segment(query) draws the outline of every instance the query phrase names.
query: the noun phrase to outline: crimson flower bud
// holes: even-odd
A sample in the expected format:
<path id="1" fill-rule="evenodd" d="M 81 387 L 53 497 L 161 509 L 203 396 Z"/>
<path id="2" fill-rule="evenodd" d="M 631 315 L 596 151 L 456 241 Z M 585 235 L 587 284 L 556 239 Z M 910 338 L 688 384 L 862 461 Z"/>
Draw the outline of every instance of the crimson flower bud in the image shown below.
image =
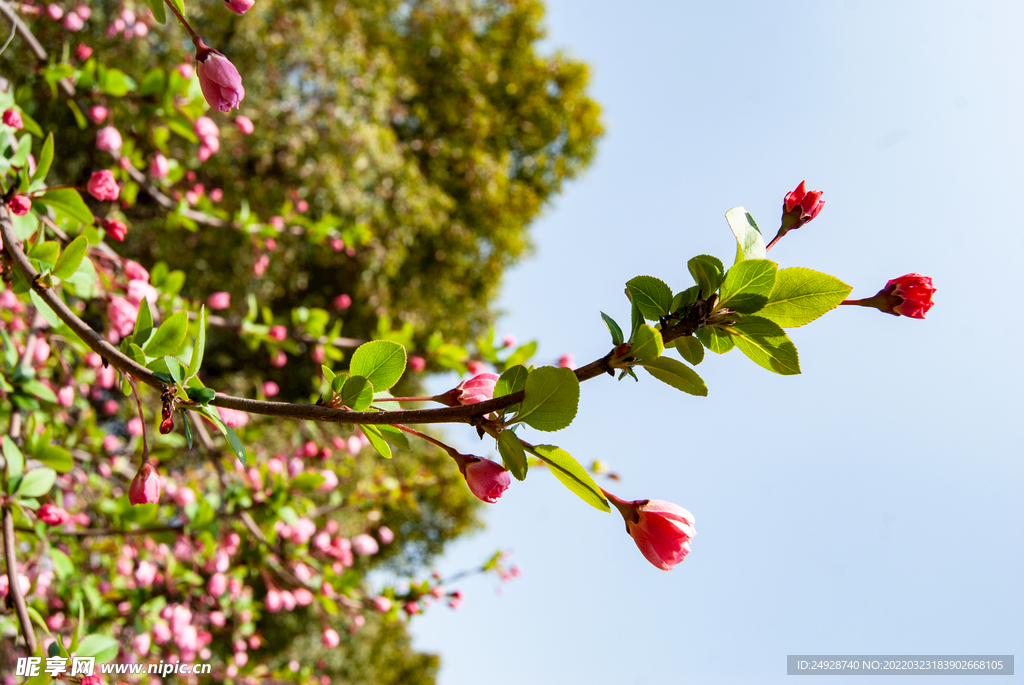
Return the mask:
<path id="1" fill-rule="evenodd" d="M 824 202 L 820 200 L 823 191 L 806 191 L 804 180 L 796 189 L 785 196 L 784 203 L 784 208 L 780 232 L 784 232 L 798 228 L 815 218 L 823 207 Z"/>
<path id="2" fill-rule="evenodd" d="M 163 418 L 159 427 L 160 434 L 167 434 L 171 433 L 174 429 L 173 418 L 171 414 L 166 414 Z"/>
<path id="3" fill-rule="evenodd" d="M 460 464 L 460 468 L 472 493 L 484 502 L 495 503 L 509 486 L 511 482 L 511 477 L 508 471 L 495 462 L 477 457 L 471 456 L 465 458 Z"/>
<path id="4" fill-rule="evenodd" d="M 685 509 L 669 502 L 658 500 L 642 500 L 627 502 L 607 493 L 605 493 L 625 519 L 627 531 L 647 560 L 660 569 L 668 571 L 683 561 L 690 551 L 689 540 L 695 536 L 693 515 Z"/>
<path id="5" fill-rule="evenodd" d="M 91 57 L 92 53 L 92 48 L 84 44 L 79 44 L 76 49 L 76 55 L 79 60 L 83 61 L 87 60 Z"/>
<path id="6" fill-rule="evenodd" d="M 132 505 L 155 503 L 159 501 L 160 493 L 160 486 L 159 477 L 152 465 L 147 462 L 140 467 L 131 484 L 129 490 L 129 500 Z"/>
<path id="7" fill-rule="evenodd" d="M 225 5 L 232 11 L 240 15 L 250 9 L 255 4 L 254 0 L 224 0 Z"/>
<path id="8" fill-rule="evenodd" d="M 340 643 L 340 636 L 335 630 L 328 628 L 322 634 L 322 644 L 328 648 L 336 648 Z"/>
<path id="9" fill-rule="evenodd" d="M 206 46 L 201 41 L 197 53 L 197 70 L 201 88 L 205 98 L 211 107 L 222 112 L 227 112 L 234 108 L 238 108 L 240 103 L 244 98 L 245 92 L 238 70 L 223 54 Z"/>
<path id="10" fill-rule="evenodd" d="M 101 219 L 100 223 L 106 232 L 111 238 L 120 242 L 123 242 L 126 236 L 127 231 L 127 227 L 123 222 L 116 220 Z"/>
<path id="11" fill-rule="evenodd" d="M 2 115 L 2 123 L 16 130 L 20 130 L 23 129 L 23 121 L 20 112 L 12 108 L 7 108 Z"/>
<path id="12" fill-rule="evenodd" d="M 40 520 L 49 525 L 60 525 L 66 522 L 70 517 L 67 511 L 53 504 L 42 504 L 37 512 Z"/>
<path id="13" fill-rule="evenodd" d="M 27 197 L 20 195 L 16 195 L 8 202 L 8 206 L 12 213 L 17 216 L 21 216 L 27 214 L 31 206 L 31 202 Z"/>
<path id="14" fill-rule="evenodd" d="M 872 297 L 858 300 L 845 300 L 842 304 L 870 307 L 898 316 L 907 316 L 913 318 L 924 319 L 926 314 L 933 305 L 932 297 L 936 290 L 933 286 L 931 278 L 917 273 L 911 273 L 888 281 L 885 287 Z"/>
<path id="15" fill-rule="evenodd" d="M 111 170 L 101 170 L 92 174 L 87 184 L 87 191 L 96 199 L 102 201 L 113 201 L 119 198 L 120 188 L 114 178 Z"/>

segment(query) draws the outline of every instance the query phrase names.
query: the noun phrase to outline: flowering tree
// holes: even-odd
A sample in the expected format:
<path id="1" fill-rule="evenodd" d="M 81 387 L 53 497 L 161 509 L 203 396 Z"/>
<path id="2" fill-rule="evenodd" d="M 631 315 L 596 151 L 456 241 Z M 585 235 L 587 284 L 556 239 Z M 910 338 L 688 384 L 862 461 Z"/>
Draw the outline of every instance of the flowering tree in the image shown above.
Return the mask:
<path id="1" fill-rule="evenodd" d="M 433 603 L 461 604 L 452 579 L 415 580 L 447 541 L 474 526 L 477 501 L 492 503 L 532 469 L 544 468 L 595 510 L 620 513 L 641 554 L 666 571 L 685 560 L 695 531 L 693 514 L 672 502 L 619 499 L 564 449 L 529 435 L 564 430 L 576 416 L 582 383 L 606 375 L 638 379 L 637 369 L 692 396 L 709 393 L 696 370 L 708 350 L 722 355 L 736 348 L 757 364 L 782 376 L 800 373 L 798 354 L 785 329 L 805 325 L 844 303 L 922 319 L 931 305 L 931 279 L 913 273 L 890 281 L 877 295 L 854 301 L 842 280 L 802 267 L 780 268 L 767 254 L 783 236 L 819 216 L 822 193 L 800 186 L 784 197 L 781 227 L 769 243 L 741 206 L 725 213 L 738 246 L 730 262 L 702 254 L 686 262 L 690 278 L 639 276 L 625 283 L 628 326 L 601 312 L 611 338 L 607 355 L 575 369 L 568 355 L 551 367 L 531 363 L 537 344 L 493 339 L 489 307 L 499 275 L 527 246 L 522 226 L 590 159 L 600 129 L 596 107 L 585 95 L 586 69 L 557 55 L 543 60 L 532 52 L 542 7 L 535 2 L 302 4 L 232 0 L 206 14 L 177 0 L 150 0 L 148 7 L 0 2 L 12 28 L 0 90 L 0 236 L 3 242 L 3 459 L 4 596 L 11 611 L 0 616 L 8 660 L 33 654 L 44 660 L 32 681 L 93 678 L 59 668 L 70 655 L 123 664 L 211 664 L 209 675 L 177 670 L 179 678 L 428 683 L 434 662 L 409 650 L 403 623 Z M 423 426 L 465 423 L 500 454 L 500 462 L 460 452 Z M 467 376 L 448 392 L 424 397 L 421 374 L 444 369 Z M 499 553 L 478 570 L 515 576 Z M 366 579 L 372 568 L 387 568 L 393 581 L 382 586 Z"/>

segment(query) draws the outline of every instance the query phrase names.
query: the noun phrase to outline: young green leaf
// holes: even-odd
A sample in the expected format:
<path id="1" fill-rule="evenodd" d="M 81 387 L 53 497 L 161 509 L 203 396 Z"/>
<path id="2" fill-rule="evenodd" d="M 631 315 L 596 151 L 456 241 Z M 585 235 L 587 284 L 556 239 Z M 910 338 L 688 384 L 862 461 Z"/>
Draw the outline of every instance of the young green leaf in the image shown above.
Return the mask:
<path id="1" fill-rule="evenodd" d="M 648 324 L 642 324 L 635 333 L 630 354 L 637 359 L 643 361 L 659 358 L 663 353 L 664 347 L 661 333 Z"/>
<path id="2" fill-rule="evenodd" d="M 778 268 L 776 263 L 766 259 L 748 259 L 733 266 L 725 276 L 721 289 L 721 296 L 718 307 L 726 307 L 742 313 L 754 313 L 761 309 L 767 302 L 775 283 Z"/>
<path id="3" fill-rule="evenodd" d="M 376 340 L 362 345 L 353 353 L 350 363 L 350 371 L 353 376 L 363 376 L 371 383 L 375 391 L 379 392 L 390 389 L 401 377 L 406 367 L 406 351 L 402 345 L 388 340 Z"/>
<path id="4" fill-rule="evenodd" d="M 183 369 L 180 362 L 176 358 L 169 356 L 164 356 L 163 360 L 169 374 L 176 384 L 181 385 L 184 383 Z"/>
<path id="5" fill-rule="evenodd" d="M 735 344 L 729 331 L 718 326 L 707 326 L 697 330 L 695 334 L 699 341 L 708 349 L 718 354 L 723 354 L 733 349 Z"/>
<path id="6" fill-rule="evenodd" d="M 119 649 L 119 644 L 116 639 L 105 635 L 93 634 L 83 638 L 79 644 L 76 656 L 83 657 L 95 657 L 97 663 L 104 663 L 116 657 Z"/>
<path id="7" fill-rule="evenodd" d="M 15 491 L 16 495 L 22 498 L 33 497 L 39 497 L 49 492 L 55 482 L 57 475 L 53 469 L 46 467 L 40 467 L 27 472 L 23 476 L 20 483 Z"/>
<path id="8" fill-rule="evenodd" d="M 373 399 L 374 387 L 366 377 L 356 375 L 348 378 L 342 387 L 341 394 L 341 400 L 342 404 L 356 411 L 363 411 L 368 409 Z M 335 380 L 341 379 L 339 375 Z"/>
<path id="9" fill-rule="evenodd" d="M 45 179 L 52 164 L 54 156 L 54 140 L 53 135 L 51 132 L 44 141 L 36 168 L 31 177 L 32 182 L 39 180 Z"/>
<path id="10" fill-rule="evenodd" d="M 73 461 L 69 452 L 62 447 L 55 445 L 45 445 L 38 448 L 32 456 L 42 463 L 58 472 L 63 473 L 70 471 L 73 466 Z"/>
<path id="11" fill-rule="evenodd" d="M 704 347 L 698 339 L 693 337 L 676 338 L 676 349 L 686 361 L 695 366 L 700 364 L 703 360 L 705 355 Z"/>
<path id="12" fill-rule="evenodd" d="M 205 306 L 201 306 L 198 323 L 198 337 L 195 342 L 186 375 L 190 377 L 194 375 L 200 370 L 202 363 L 205 348 L 207 316 L 205 312 Z"/>
<path id="13" fill-rule="evenodd" d="M 503 372 L 496 382 L 492 396 L 496 398 L 512 394 L 524 389 L 529 372 L 524 365 L 516 365 Z"/>
<path id="14" fill-rule="evenodd" d="M 603 312 L 600 313 L 611 335 L 613 344 L 616 347 L 624 343 L 624 335 L 618 324 L 609 316 Z"/>
<path id="15" fill-rule="evenodd" d="M 78 269 L 87 252 L 88 246 L 87 238 L 83 235 L 79 235 L 65 248 L 56 261 L 52 272 L 54 276 L 62 279 L 71 277 Z"/>
<path id="16" fill-rule="evenodd" d="M 54 241 L 44 241 L 32 247 L 27 256 L 31 259 L 40 261 L 44 266 L 53 267 L 60 254 L 60 244 Z"/>
<path id="17" fill-rule="evenodd" d="M 224 432 L 228 442 L 243 466 L 247 466 L 246 450 L 231 427 L 224 424 Z"/>
<path id="18" fill-rule="evenodd" d="M 406 450 L 410 449 L 410 444 L 406 434 L 399 429 L 391 425 L 385 424 L 375 425 L 376 429 L 380 432 L 384 439 L 388 441 L 391 445 Z"/>
<path id="19" fill-rule="evenodd" d="M 742 207 L 736 207 L 727 211 L 725 216 L 738 242 L 737 262 L 748 259 L 764 259 L 767 253 L 763 237 L 752 216 Z"/>
<path id="20" fill-rule="evenodd" d="M 147 341 L 151 333 L 153 326 L 153 319 L 149 303 L 148 298 L 143 297 L 139 305 L 138 313 L 133 333 L 135 343 L 141 346 Z"/>
<path id="21" fill-rule="evenodd" d="M 149 357 L 159 357 L 176 353 L 183 343 L 188 331 L 188 323 L 187 312 L 182 310 L 167 318 L 153 334 L 142 348 Z"/>
<path id="22" fill-rule="evenodd" d="M 757 316 L 745 316 L 740 322 L 728 327 L 737 347 L 754 362 L 769 370 L 784 375 L 800 374 L 798 355 L 795 346 L 780 326 L 773 322 Z"/>
<path id="23" fill-rule="evenodd" d="M 767 303 L 757 314 L 762 317 L 771 320 L 785 328 L 801 326 L 811 322 L 837 306 L 848 297 L 852 290 L 851 286 L 832 276 L 805 268 L 793 267 L 778 271 L 775 284 Z"/>
<path id="24" fill-rule="evenodd" d="M 24 457 L 22 453 L 15 443 L 5 434 L 2 439 L 3 454 L 7 464 L 8 492 L 13 492 L 20 481 L 24 468 Z"/>
<path id="25" fill-rule="evenodd" d="M 610 507 L 602 492 L 590 475 L 573 457 L 563 450 L 555 446 L 547 445 L 536 445 L 530 450 L 548 465 L 553 474 L 568 488 L 589 504 L 604 512 L 610 512 Z"/>
<path id="26" fill-rule="evenodd" d="M 688 268 L 699 288 L 701 298 L 706 299 L 721 286 L 725 273 L 725 268 L 721 261 L 715 257 L 708 255 L 699 255 L 689 260 Z"/>
<path id="27" fill-rule="evenodd" d="M 149 0 L 149 5 L 154 18 L 161 24 L 166 24 L 166 13 L 163 1 L 161 0 Z"/>
<path id="28" fill-rule="evenodd" d="M 34 199 L 54 208 L 58 212 L 63 214 L 82 223 L 89 224 L 94 221 L 93 215 L 77 190 L 66 188 L 48 190 Z"/>
<path id="29" fill-rule="evenodd" d="M 569 426 L 577 414 L 580 391 L 579 382 L 574 372 L 569 369 L 546 366 L 536 369 L 528 375 L 524 386 L 525 394 L 520 411 L 512 421 L 521 421 L 538 430 L 547 431 L 557 431 Z"/>
<path id="30" fill-rule="evenodd" d="M 644 368 L 654 377 L 669 385 L 689 394 L 700 396 L 707 396 L 708 392 L 707 386 L 697 373 L 689 367 L 674 359 L 666 357 L 661 357 L 643 363 Z"/>
<path id="31" fill-rule="evenodd" d="M 56 314 L 35 290 L 29 290 L 30 299 L 40 315 L 47 321 L 52 328 L 58 328 L 61 322 Z"/>
<path id="32" fill-rule="evenodd" d="M 526 478 L 528 467 L 528 461 L 522 443 L 512 430 L 505 430 L 499 434 L 498 449 L 505 467 L 515 478 L 521 481 Z"/>
<path id="33" fill-rule="evenodd" d="M 183 427 L 186 439 L 187 447 L 190 451 L 193 447 L 193 434 L 190 422 L 185 411 L 180 411 L 180 417 Z"/>
<path id="34" fill-rule="evenodd" d="M 369 441 L 371 446 L 382 456 L 388 459 L 392 459 L 392 453 L 390 447 L 376 426 L 369 424 L 359 426 Z"/>
<path id="35" fill-rule="evenodd" d="M 638 276 L 627 282 L 626 286 L 632 301 L 639 309 L 644 318 L 656 321 L 670 312 L 673 299 L 671 289 L 662 280 L 649 276 Z"/>

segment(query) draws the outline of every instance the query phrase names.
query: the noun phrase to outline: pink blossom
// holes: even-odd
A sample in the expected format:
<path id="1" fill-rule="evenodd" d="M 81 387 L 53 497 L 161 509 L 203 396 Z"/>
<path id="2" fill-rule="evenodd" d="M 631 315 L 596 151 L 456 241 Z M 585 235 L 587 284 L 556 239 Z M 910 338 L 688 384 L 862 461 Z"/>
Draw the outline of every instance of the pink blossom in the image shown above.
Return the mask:
<path id="1" fill-rule="evenodd" d="M 223 627 L 226 623 L 226 617 L 224 613 L 220 611 L 213 611 L 209 613 L 208 617 L 211 624 L 217 627 Z"/>
<path id="2" fill-rule="evenodd" d="M 308 518 L 300 517 L 292 527 L 291 541 L 295 544 L 300 545 L 306 544 L 316 531 L 316 526 L 314 522 Z"/>
<path id="3" fill-rule="evenodd" d="M 332 490 L 338 485 L 339 481 L 337 476 L 333 470 L 328 469 L 320 470 L 320 474 L 324 477 L 324 482 L 315 489 L 319 492 L 327 492 Z"/>
<path id="4" fill-rule="evenodd" d="M 292 611 L 297 604 L 293 592 L 284 589 L 281 593 L 281 598 L 283 606 L 286 611 Z"/>
<path id="5" fill-rule="evenodd" d="M 198 73 L 201 89 L 205 98 L 211 107 L 222 112 L 228 112 L 233 108 L 237 108 L 244 98 L 245 92 L 240 75 L 234 65 L 222 54 L 217 51 L 207 47 L 200 42 L 199 50 L 197 54 Z"/>
<path id="6" fill-rule="evenodd" d="M 8 203 L 8 207 L 15 216 L 22 216 L 28 213 L 31 207 L 31 201 L 26 196 L 20 195 L 15 195 Z"/>
<path id="7" fill-rule="evenodd" d="M 452 391 L 458 404 L 467 405 L 492 400 L 494 388 L 499 376 L 492 373 L 482 373 L 462 382 Z"/>
<path id="8" fill-rule="evenodd" d="M 180 76 L 184 79 L 189 80 L 193 78 L 195 71 L 193 65 L 190 63 L 180 63 L 176 68 Z"/>
<path id="9" fill-rule="evenodd" d="M 560 368 L 575 369 L 574 359 L 573 355 L 568 353 L 561 356 L 558 361 L 558 365 Z"/>
<path id="10" fill-rule="evenodd" d="M 123 242 L 127 233 L 127 227 L 123 222 L 116 220 L 100 219 L 100 223 L 109 237 L 120 242 Z"/>
<path id="11" fill-rule="evenodd" d="M 13 292 L 10 288 L 0 291 L 0 309 L 4 309 L 19 314 L 23 311 L 24 305 Z"/>
<path id="12" fill-rule="evenodd" d="M 222 291 L 218 291 L 210 295 L 207 300 L 207 305 L 214 310 L 223 310 L 229 308 L 231 300 L 230 293 Z"/>
<path id="13" fill-rule="evenodd" d="M 625 501 L 606 493 L 609 499 L 620 512 L 625 520 L 628 534 L 633 538 L 637 546 L 648 561 L 660 569 L 668 571 L 683 561 L 690 551 L 690 539 L 695 536 L 693 514 L 675 504 L 659 500 L 651 500 Z"/>
<path id="14" fill-rule="evenodd" d="M 129 500 L 132 505 L 151 503 L 155 503 L 159 501 L 160 493 L 160 486 L 159 477 L 152 465 L 147 462 L 140 467 L 131 484 L 129 490 Z"/>
<path id="15" fill-rule="evenodd" d="M 170 629 L 166 623 L 158 622 L 153 625 L 151 630 L 153 638 L 153 641 L 160 645 L 165 644 L 171 640 L 172 635 Z"/>
<path id="16" fill-rule="evenodd" d="M 130 436 L 140 436 L 143 434 L 144 428 L 142 420 L 138 417 L 132 417 L 127 424 L 127 430 Z"/>
<path id="17" fill-rule="evenodd" d="M 140 38 L 144 37 L 148 35 L 149 27 L 145 24 L 140 22 L 134 23 L 133 29 L 136 36 Z"/>
<path id="18" fill-rule="evenodd" d="M 267 611 L 271 613 L 275 613 L 281 610 L 283 606 L 283 602 L 281 592 L 276 589 L 272 588 L 268 590 L 264 600 L 264 606 Z"/>
<path id="19" fill-rule="evenodd" d="M 350 296 L 346 294 L 340 294 L 334 298 L 333 303 L 334 308 L 340 311 L 346 310 L 352 305 L 352 300 Z"/>
<path id="20" fill-rule="evenodd" d="M 121 149 L 123 143 L 121 135 L 117 129 L 112 126 L 107 126 L 97 130 L 96 141 L 96 146 L 98 150 L 109 152 L 115 152 Z"/>
<path id="21" fill-rule="evenodd" d="M 514 335 L 506 335 L 503 340 L 503 347 L 511 347 L 515 346 L 517 341 Z"/>
<path id="22" fill-rule="evenodd" d="M 352 549 L 355 553 L 361 556 L 371 556 L 375 554 L 379 551 L 379 546 L 376 540 L 368 534 L 359 534 L 351 538 Z"/>
<path id="23" fill-rule="evenodd" d="M 126 298 L 134 305 L 140 305 L 143 299 L 148 300 L 151 306 L 155 305 L 158 297 L 158 293 L 154 286 L 143 280 L 129 280 L 126 290 Z"/>
<path id="24" fill-rule="evenodd" d="M 272 339 L 278 341 L 282 341 L 286 339 L 287 335 L 287 328 L 282 325 L 275 325 L 270 327 L 267 335 Z"/>
<path id="25" fill-rule="evenodd" d="M 426 363 L 425 358 L 418 356 L 413 356 L 409 358 L 409 367 L 416 373 L 421 373 L 425 369 Z"/>
<path id="26" fill-rule="evenodd" d="M 254 263 L 253 268 L 253 272 L 256 277 L 262 277 L 270 263 L 269 257 L 265 254 L 261 254 Z M 211 193 L 211 199 L 213 199 L 213 193 Z"/>
<path id="27" fill-rule="evenodd" d="M 315 600 L 313 593 L 309 590 L 305 588 L 299 588 L 293 591 L 293 595 L 298 606 L 308 606 Z"/>
<path id="28" fill-rule="evenodd" d="M 210 118 L 205 116 L 200 116 L 195 121 L 193 127 L 193 131 L 199 138 L 203 138 L 209 136 L 215 137 L 219 136 L 220 132 L 219 126 Z"/>
<path id="29" fill-rule="evenodd" d="M 312 540 L 311 545 L 314 549 L 325 552 L 331 547 L 331 541 L 330 534 L 325 531 L 321 531 L 314 536 Z"/>
<path id="30" fill-rule="evenodd" d="M 209 196 L 211 202 L 218 203 L 223 199 L 223 191 L 219 188 L 215 188 L 210 191 Z"/>
<path id="31" fill-rule="evenodd" d="M 224 0 L 225 5 L 232 11 L 240 15 L 247 11 L 255 4 L 254 0 Z"/>
<path id="32" fill-rule="evenodd" d="M 264 248 L 268 251 L 274 251 L 276 248 L 276 240 L 272 238 L 266 238 L 264 241 Z"/>
<path id="33" fill-rule="evenodd" d="M 322 633 L 322 642 L 325 647 L 330 648 L 336 648 L 340 643 L 340 636 L 335 630 L 328 628 Z"/>
<path id="34" fill-rule="evenodd" d="M 243 135 L 251 135 L 254 131 L 254 123 L 247 117 L 239 114 L 234 121 L 237 128 Z"/>
<path id="35" fill-rule="evenodd" d="M 395 536 L 392 530 L 386 526 L 381 526 L 377 531 L 378 538 L 382 544 L 389 544 L 393 541 Z"/>
<path id="36" fill-rule="evenodd" d="M 210 577 L 207 587 L 207 589 L 211 596 L 218 597 L 222 596 L 227 591 L 227 580 L 223 573 L 217 573 Z"/>
<path id="37" fill-rule="evenodd" d="M 409 614 L 413 615 L 421 613 L 421 609 L 418 603 L 414 601 L 408 601 L 404 606 L 405 611 Z"/>
<path id="38" fill-rule="evenodd" d="M 137 262 L 130 260 L 126 260 L 124 263 L 124 268 L 125 274 L 129 280 L 136 280 L 148 283 L 150 276 L 149 272 Z"/>
<path id="39" fill-rule="evenodd" d="M 107 314 L 112 328 L 117 332 L 120 337 L 124 337 L 128 335 L 133 331 L 138 312 L 137 307 L 124 298 L 115 295 L 110 298 L 107 308 Z"/>
<path id="40" fill-rule="evenodd" d="M 154 564 L 148 561 L 141 561 L 135 571 L 134 576 L 137 583 L 142 587 L 150 587 L 154 582 L 159 568 Z"/>
<path id="41" fill-rule="evenodd" d="M 325 348 L 321 345 L 316 345 L 311 352 L 311 358 L 315 363 L 319 364 L 323 364 L 326 359 L 326 353 Z"/>
<path id="42" fill-rule="evenodd" d="M 103 122 L 107 117 L 109 113 L 106 107 L 99 105 L 92 106 L 89 111 L 90 115 L 94 122 L 98 124 Z"/>
<path id="43" fill-rule="evenodd" d="M 76 49 L 76 54 L 77 58 L 81 61 L 86 61 L 91 57 L 92 53 L 92 48 L 84 44 L 79 44 Z"/>
<path id="44" fill-rule="evenodd" d="M 49 357 L 51 349 L 45 339 L 39 338 L 36 343 L 33 353 L 33 360 L 35 364 L 44 364 Z"/>
<path id="45" fill-rule="evenodd" d="M 348 630 L 350 634 L 354 634 L 364 626 L 366 621 L 364 615 L 358 614 L 352 618 L 352 622 L 349 626 Z"/>
<path id="46" fill-rule="evenodd" d="M 151 636 L 147 633 L 139 633 L 132 639 L 131 648 L 138 656 L 146 656 L 150 650 L 151 642 Z"/>
<path id="47" fill-rule="evenodd" d="M 7 108 L 2 115 L 2 123 L 16 130 L 22 130 L 24 125 L 20 111 L 12 108 Z"/>
<path id="48" fill-rule="evenodd" d="M 119 408 L 119 405 L 117 401 L 113 399 L 109 399 L 103 402 L 102 409 L 104 414 L 112 416 L 112 415 L 116 414 Z"/>
<path id="49" fill-rule="evenodd" d="M 285 222 L 283 217 L 275 215 L 270 218 L 268 222 L 272 227 L 278 230 L 283 230 L 285 226 Z"/>
<path id="50" fill-rule="evenodd" d="M 63 9 L 59 6 L 51 2 L 46 8 L 46 12 L 50 19 L 56 21 L 60 20 L 63 16 Z"/>
<path id="51" fill-rule="evenodd" d="M 392 606 L 392 600 L 384 596 L 379 596 L 373 599 L 374 608 L 379 612 L 384 613 L 389 612 Z"/>
<path id="52" fill-rule="evenodd" d="M 480 361 L 476 360 L 468 361 L 466 365 L 468 373 L 475 376 L 484 373 L 486 366 Z"/>
<path id="53" fill-rule="evenodd" d="M 270 398 L 274 397 L 278 395 L 280 391 L 280 389 L 277 383 L 273 381 L 266 381 L 263 385 L 263 393 L 265 397 Z"/>
<path id="54" fill-rule="evenodd" d="M 70 12 L 64 16 L 62 24 L 68 30 L 74 32 L 80 31 L 84 26 L 84 22 L 81 16 L 75 12 Z"/>
<path id="55" fill-rule="evenodd" d="M 464 460 L 462 468 L 467 484 L 474 495 L 485 502 L 492 503 L 496 502 L 510 485 L 511 479 L 509 472 L 496 462 L 476 457 L 469 457 Z"/>
<path id="56" fill-rule="evenodd" d="M 296 212 L 301 213 L 305 213 L 308 209 L 309 206 L 307 201 L 303 199 L 296 201 L 295 208 Z"/>
<path id="57" fill-rule="evenodd" d="M 779 236 L 783 235 L 790 230 L 799 228 L 813 219 L 819 214 L 825 203 L 821 201 L 822 191 L 807 191 L 803 180 L 796 189 L 785 196 L 782 221 Z"/>
<path id="58" fill-rule="evenodd" d="M 79 16 L 83 20 L 88 20 L 91 15 L 91 9 L 86 5 L 78 5 L 74 10 Z"/>
<path id="59" fill-rule="evenodd" d="M 246 426 L 249 420 L 249 416 L 247 412 L 222 407 L 218 407 L 217 411 L 219 412 L 221 418 L 228 427 L 235 428 L 240 428 Z"/>
<path id="60" fill-rule="evenodd" d="M 118 199 L 120 192 L 120 188 L 116 182 L 110 170 L 101 170 L 92 174 L 87 184 L 87 191 L 96 199 L 102 201 L 112 201 Z"/>
<path id="61" fill-rule="evenodd" d="M 71 406 L 73 403 L 75 395 L 74 387 L 71 385 L 61 386 L 56 393 L 57 397 L 57 402 L 59 406 L 67 408 Z"/>
<path id="62" fill-rule="evenodd" d="M 122 441 L 117 436 L 109 434 L 104 437 L 102 442 L 102 446 L 105 451 L 109 453 L 114 453 L 121 449 L 122 445 Z"/>
<path id="63" fill-rule="evenodd" d="M 345 247 L 343 240 L 339 238 L 333 238 L 330 243 L 331 247 L 334 252 L 341 252 Z"/>
<path id="64" fill-rule="evenodd" d="M 149 174 L 155 178 L 165 178 L 169 172 L 169 161 L 162 153 L 157 152 L 151 161 L 149 168 Z"/>
<path id="65" fill-rule="evenodd" d="M 55 505 L 46 503 L 39 507 L 38 514 L 40 520 L 49 525 L 60 525 L 68 521 L 70 515 L 64 509 Z"/>
<path id="66" fill-rule="evenodd" d="M 188 486 L 177 489 L 174 495 L 174 501 L 179 506 L 185 507 L 195 502 L 197 498 L 195 492 Z"/>

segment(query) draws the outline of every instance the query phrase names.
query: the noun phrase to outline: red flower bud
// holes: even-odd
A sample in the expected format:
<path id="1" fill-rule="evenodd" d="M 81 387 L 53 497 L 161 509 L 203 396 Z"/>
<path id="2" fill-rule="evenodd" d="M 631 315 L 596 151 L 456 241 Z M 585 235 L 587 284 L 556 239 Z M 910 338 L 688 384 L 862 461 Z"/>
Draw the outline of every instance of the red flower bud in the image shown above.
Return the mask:
<path id="1" fill-rule="evenodd" d="M 101 219 L 100 223 L 109 237 L 122 243 L 126 237 L 127 227 L 123 222 L 116 220 Z"/>
<path id="2" fill-rule="evenodd" d="M 898 316 L 907 316 L 913 318 L 924 319 L 926 314 L 933 305 L 932 297 L 936 290 L 933 286 L 931 278 L 917 273 L 911 273 L 888 281 L 885 287 L 872 297 L 858 300 L 846 300 L 842 304 L 855 305 L 875 308 L 881 311 Z"/>
<path id="3" fill-rule="evenodd" d="M 823 207 L 824 202 L 820 200 L 823 191 L 806 191 L 804 180 L 796 189 L 785 196 L 781 232 L 798 228 L 815 218 Z"/>
<path id="4" fill-rule="evenodd" d="M 59 525 L 65 523 L 70 517 L 67 511 L 53 504 L 44 504 L 39 507 L 38 513 L 39 519 L 49 525 Z"/>
<path id="5" fill-rule="evenodd" d="M 12 213 L 17 216 L 21 216 L 27 214 L 31 206 L 31 202 L 27 197 L 20 195 L 16 195 L 8 202 L 8 206 Z"/>
<path id="6" fill-rule="evenodd" d="M 683 561 L 690 551 L 689 541 L 695 535 L 693 514 L 675 504 L 659 500 L 642 500 L 627 502 L 605 492 L 609 499 L 618 509 L 625 520 L 628 534 L 632 537 L 645 558 L 651 563 L 662 570 L 668 571 Z"/>
<path id="7" fill-rule="evenodd" d="M 511 482 L 511 477 L 508 471 L 495 462 L 477 457 L 469 456 L 460 465 L 468 485 L 473 494 L 484 502 L 495 503 L 509 486 Z"/>
<path id="8" fill-rule="evenodd" d="M 21 130 L 23 127 L 23 121 L 20 112 L 12 108 L 9 108 L 2 113 L 2 123 L 16 130 Z"/>
<path id="9" fill-rule="evenodd" d="M 102 170 L 92 174 L 87 184 L 87 191 L 96 199 L 102 201 L 109 201 L 118 200 L 120 189 L 110 170 Z"/>
<path id="10" fill-rule="evenodd" d="M 129 488 L 129 500 L 132 505 L 155 503 L 159 501 L 160 493 L 160 486 L 159 477 L 152 465 L 147 462 L 142 465 L 135 476 Z"/>
<path id="11" fill-rule="evenodd" d="M 163 418 L 159 427 L 160 434 L 167 434 L 171 433 L 174 429 L 173 419 L 172 415 L 168 414 Z"/>

